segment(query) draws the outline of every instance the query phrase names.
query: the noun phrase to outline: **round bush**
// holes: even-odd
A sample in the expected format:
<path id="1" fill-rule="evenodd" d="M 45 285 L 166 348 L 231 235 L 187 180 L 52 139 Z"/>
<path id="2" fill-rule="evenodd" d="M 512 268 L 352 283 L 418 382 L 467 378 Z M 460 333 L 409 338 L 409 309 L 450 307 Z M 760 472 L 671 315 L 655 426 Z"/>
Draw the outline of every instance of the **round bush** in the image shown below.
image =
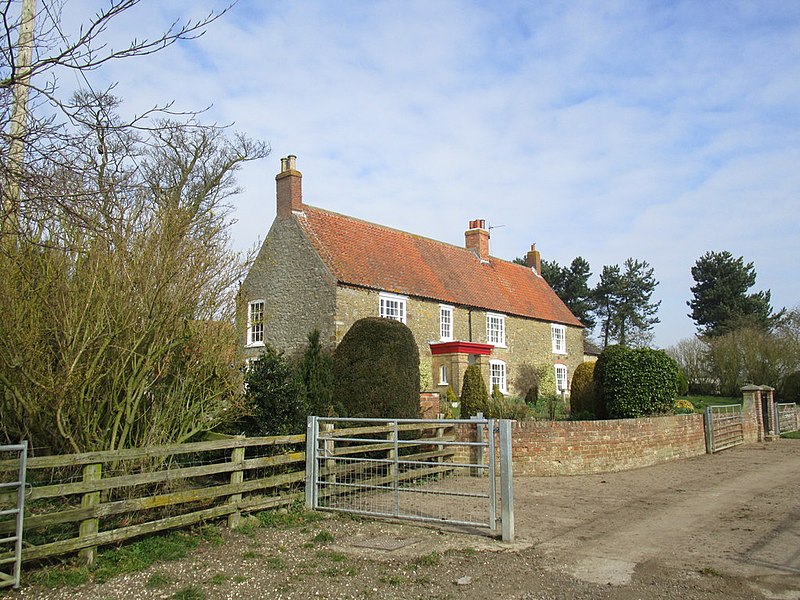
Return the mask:
<path id="1" fill-rule="evenodd" d="M 574 371 L 571 384 L 570 405 L 571 414 L 596 415 L 598 411 L 596 404 L 596 398 L 594 382 L 593 378 L 595 366 L 595 361 L 581 363 Z"/>
<path id="2" fill-rule="evenodd" d="M 419 385 L 420 381 L 419 353 L 411 331 L 405 324 L 394 320 L 379 318 L 366 318 L 356 322 L 345 335 L 334 353 L 334 399 L 337 415 L 348 417 L 361 417 L 418 418 L 420 413 Z"/>
<path id="3" fill-rule="evenodd" d="M 613 418 L 632 418 L 657 414 L 666 414 L 673 412 L 673 402 L 677 389 L 677 363 L 664 352 L 645 348 L 633 350 L 619 346 L 606 347 L 601 355 L 595 368 L 595 382 L 609 416 Z"/>
<path id="4" fill-rule="evenodd" d="M 695 412 L 695 408 L 693 404 L 689 401 L 685 399 L 680 399 L 675 401 L 674 406 L 674 410 L 675 414 L 691 414 Z"/>

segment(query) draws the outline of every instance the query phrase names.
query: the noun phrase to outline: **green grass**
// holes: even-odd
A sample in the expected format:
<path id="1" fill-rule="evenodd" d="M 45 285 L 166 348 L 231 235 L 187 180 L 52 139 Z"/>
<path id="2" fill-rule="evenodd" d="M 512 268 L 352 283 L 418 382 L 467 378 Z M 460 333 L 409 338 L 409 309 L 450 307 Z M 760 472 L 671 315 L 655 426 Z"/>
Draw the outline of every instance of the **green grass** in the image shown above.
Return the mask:
<path id="1" fill-rule="evenodd" d="M 792 439 L 800 439 L 800 431 L 796 431 L 792 432 L 786 432 L 788 433 L 781 434 L 781 438 Z"/>
<path id="2" fill-rule="evenodd" d="M 262 527 L 280 529 L 288 529 L 299 525 L 317 522 L 326 519 L 325 515 L 319 512 L 307 511 L 295 508 L 290 510 L 277 510 L 263 511 L 257 515 Z"/>
<path id="3" fill-rule="evenodd" d="M 677 399 L 684 399 L 690 401 L 695 406 L 696 412 L 704 413 L 706 406 L 720 405 L 741 404 L 743 398 L 739 397 L 707 396 L 690 396 L 677 397 Z"/>
<path id="4" fill-rule="evenodd" d="M 208 579 L 207 582 L 212 585 L 221 585 L 228 581 L 229 576 L 223 573 L 218 573 Z"/>
<path id="5" fill-rule="evenodd" d="M 172 597 L 173 600 L 204 600 L 206 596 L 205 592 L 200 588 L 196 586 L 190 586 L 177 591 Z"/>
<path id="6" fill-rule="evenodd" d="M 153 572 L 146 583 L 146 587 L 151 588 L 158 588 L 165 587 L 171 584 L 172 580 L 170 576 L 165 573 L 160 571 L 155 571 L 157 572 Z"/>
<path id="7" fill-rule="evenodd" d="M 315 544 L 326 544 L 335 540 L 333 534 L 325 530 L 321 530 L 310 540 Z"/>
<path id="8" fill-rule="evenodd" d="M 429 554 L 421 556 L 412 563 L 413 565 L 418 566 L 436 566 L 440 564 L 441 559 L 441 555 L 437 552 L 434 551 Z"/>

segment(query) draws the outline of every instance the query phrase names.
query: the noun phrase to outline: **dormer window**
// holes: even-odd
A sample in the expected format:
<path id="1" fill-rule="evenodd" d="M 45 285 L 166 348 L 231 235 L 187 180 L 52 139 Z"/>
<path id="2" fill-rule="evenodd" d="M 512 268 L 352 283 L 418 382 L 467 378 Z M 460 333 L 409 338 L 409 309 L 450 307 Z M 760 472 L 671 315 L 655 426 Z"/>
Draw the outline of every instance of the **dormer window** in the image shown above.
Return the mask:
<path id="1" fill-rule="evenodd" d="M 386 318 L 406 323 L 406 305 L 407 297 L 385 293 L 381 293 L 379 297 L 379 317 Z"/>

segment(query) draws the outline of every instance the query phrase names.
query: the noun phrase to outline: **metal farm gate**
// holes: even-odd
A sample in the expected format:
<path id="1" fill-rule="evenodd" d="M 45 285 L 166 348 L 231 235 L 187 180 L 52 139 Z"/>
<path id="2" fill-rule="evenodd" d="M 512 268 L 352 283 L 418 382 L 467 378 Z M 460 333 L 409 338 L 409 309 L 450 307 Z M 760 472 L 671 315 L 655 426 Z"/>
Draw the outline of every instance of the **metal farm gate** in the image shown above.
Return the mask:
<path id="1" fill-rule="evenodd" d="M 774 425 L 776 434 L 780 434 L 800 430 L 800 420 L 796 403 L 774 403 Z"/>
<path id="2" fill-rule="evenodd" d="M 25 481 L 27 457 L 27 440 L 14 445 L 0 445 L 0 493 L 0 522 L 7 521 L 12 521 L 11 531 L 14 535 L 2 534 L 6 537 L 0 537 L 0 554 L 5 554 L 7 550 L 14 552 L 10 557 L 0 560 L 0 589 L 7 587 L 18 587 L 20 583 L 25 489 Z"/>
<path id="3" fill-rule="evenodd" d="M 712 453 L 744 443 L 744 417 L 742 404 L 734 404 L 731 405 L 707 406 L 705 413 L 705 427 L 707 452 Z"/>
<path id="4" fill-rule="evenodd" d="M 514 532 L 510 421 L 489 419 L 451 420 L 326 418 L 313 416 L 308 418 L 306 468 L 306 506 L 313 509 L 346 512 L 360 515 L 468 526 L 487 529 L 494 533 L 500 532 L 504 541 L 513 541 Z M 472 430 L 465 442 L 454 435 L 457 428 Z"/>

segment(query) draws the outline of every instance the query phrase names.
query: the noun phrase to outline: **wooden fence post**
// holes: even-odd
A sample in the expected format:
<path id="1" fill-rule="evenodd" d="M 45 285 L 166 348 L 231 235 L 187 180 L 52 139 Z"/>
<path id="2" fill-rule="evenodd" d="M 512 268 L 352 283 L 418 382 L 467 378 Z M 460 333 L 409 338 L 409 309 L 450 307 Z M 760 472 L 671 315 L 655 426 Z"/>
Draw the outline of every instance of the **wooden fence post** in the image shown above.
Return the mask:
<path id="1" fill-rule="evenodd" d="M 231 461 L 234 465 L 238 465 L 241 467 L 245 457 L 245 446 L 233 448 L 231 455 Z M 241 512 L 238 510 L 228 515 L 227 522 L 229 529 L 234 529 L 239 526 L 241 518 Z M 243 471 L 241 468 L 231 472 L 230 480 L 230 484 L 234 485 L 243 483 Z M 228 499 L 228 504 L 236 504 L 242 500 L 242 493 L 238 493 L 230 496 Z M 244 439 L 244 436 L 236 436 L 236 439 Z"/>
<path id="2" fill-rule="evenodd" d="M 97 534 L 99 530 L 99 519 L 95 517 L 89 519 L 81 520 L 79 527 L 79 537 L 84 538 Z M 83 482 L 99 481 L 102 477 L 102 463 L 84 465 L 83 471 Z M 95 491 L 83 494 L 81 501 L 81 508 L 91 508 L 100 504 L 100 499 L 101 495 L 100 491 Z M 95 561 L 97 547 L 93 546 L 79 550 L 79 557 L 87 566 L 91 566 Z"/>

